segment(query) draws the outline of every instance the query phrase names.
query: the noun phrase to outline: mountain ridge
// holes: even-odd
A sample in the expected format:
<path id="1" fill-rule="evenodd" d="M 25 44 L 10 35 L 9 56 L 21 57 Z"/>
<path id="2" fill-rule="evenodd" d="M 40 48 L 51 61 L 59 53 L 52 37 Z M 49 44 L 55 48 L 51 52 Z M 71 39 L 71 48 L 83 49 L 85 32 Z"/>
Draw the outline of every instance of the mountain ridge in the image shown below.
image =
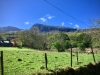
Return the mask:
<path id="1" fill-rule="evenodd" d="M 49 32 L 53 31 L 66 32 L 73 32 L 78 30 L 74 28 L 65 27 L 63 26 L 56 26 L 43 24 L 36 23 L 30 27 L 31 28 L 27 30 L 31 30 L 35 27 L 37 27 L 38 28 L 40 32 Z M 8 26 L 4 27 L 0 27 L 0 32 L 16 32 L 19 31 L 24 30 L 26 29 L 21 29 L 17 27 L 11 26 Z M 77 31 L 85 31 L 89 29 L 87 29 L 80 29 Z"/>
<path id="2" fill-rule="evenodd" d="M 74 28 L 65 27 L 59 26 L 55 26 L 43 24 L 42 24 L 37 23 L 33 25 L 30 29 L 31 30 L 35 27 L 37 27 L 38 28 L 40 32 L 49 32 L 54 31 L 67 32 L 72 32 L 78 30 Z"/>
<path id="3" fill-rule="evenodd" d="M 24 30 L 17 27 L 11 26 L 7 26 L 5 27 L 0 27 L 0 32 L 12 32 L 10 31 L 14 32 L 22 30 Z"/>

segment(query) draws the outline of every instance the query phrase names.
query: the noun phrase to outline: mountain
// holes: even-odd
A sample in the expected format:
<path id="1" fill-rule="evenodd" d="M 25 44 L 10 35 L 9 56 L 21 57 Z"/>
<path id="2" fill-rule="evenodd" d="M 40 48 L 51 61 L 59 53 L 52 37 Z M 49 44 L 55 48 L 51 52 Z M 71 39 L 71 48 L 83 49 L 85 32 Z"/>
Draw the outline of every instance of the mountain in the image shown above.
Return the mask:
<path id="1" fill-rule="evenodd" d="M 22 30 L 23 29 L 20 29 L 16 27 L 10 26 L 6 26 L 8 27 L 0 27 L 0 32 L 14 32 Z"/>
<path id="2" fill-rule="evenodd" d="M 35 27 L 37 27 L 38 28 L 40 32 L 47 32 L 54 31 L 67 32 L 73 32 L 77 30 L 77 29 L 65 27 L 59 26 L 54 26 L 41 24 L 35 23 L 37 24 L 35 24 L 29 29 L 31 30 Z"/>

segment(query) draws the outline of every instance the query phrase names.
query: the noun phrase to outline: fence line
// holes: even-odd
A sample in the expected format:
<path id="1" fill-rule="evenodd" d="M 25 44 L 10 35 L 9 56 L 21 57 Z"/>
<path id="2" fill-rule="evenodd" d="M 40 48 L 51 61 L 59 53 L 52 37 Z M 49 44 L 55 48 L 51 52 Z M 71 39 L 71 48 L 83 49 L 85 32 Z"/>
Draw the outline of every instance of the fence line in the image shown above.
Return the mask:
<path id="1" fill-rule="evenodd" d="M 72 67 L 73 65 L 73 58 L 76 59 L 74 61 L 76 61 L 77 66 L 78 65 L 82 62 L 77 61 L 81 58 L 78 59 L 78 55 L 79 56 L 77 51 L 75 56 L 75 52 L 73 57 L 73 55 L 72 48 L 71 49 L 71 50 L 70 53 L 71 51 L 70 56 L 70 65 L 68 65 Z M 45 58 L 42 58 L 46 60 L 45 61 L 43 60 L 45 62 L 44 65 L 46 66 L 44 66 L 47 71 L 49 67 L 48 59 L 50 61 L 48 58 L 49 56 L 49 54 L 45 53 L 43 53 L 43 57 Z M 1 57 L 0 58 L 1 62 L 0 60 L 1 64 L 0 62 L 1 68 L 1 75 L 5 75 L 4 74 L 3 61 L 3 51 L 0 51 Z M 54 57 L 57 59 L 58 60 L 58 57 Z M 62 58 L 63 60 L 64 55 Z M 89 55 L 88 53 L 87 55 Z M 36 62 L 38 62 L 37 60 Z M 37 59 L 38 59 L 38 58 L 37 57 Z M 61 61 L 62 61 L 62 60 L 61 59 Z M 57 61 L 57 62 L 58 62 L 59 61 Z M 37 70 L 37 72 L 38 72 L 38 71 Z"/>

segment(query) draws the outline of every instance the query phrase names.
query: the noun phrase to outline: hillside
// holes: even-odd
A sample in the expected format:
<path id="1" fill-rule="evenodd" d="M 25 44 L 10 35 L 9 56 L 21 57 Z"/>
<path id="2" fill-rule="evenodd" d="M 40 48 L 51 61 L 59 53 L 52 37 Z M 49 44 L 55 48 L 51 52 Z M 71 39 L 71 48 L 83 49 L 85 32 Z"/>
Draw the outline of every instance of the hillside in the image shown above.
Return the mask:
<path id="1" fill-rule="evenodd" d="M 11 32 L 23 30 L 21 29 L 16 27 L 10 26 L 6 26 L 8 27 L 0 27 L 0 32 Z"/>
<path id="2" fill-rule="evenodd" d="M 54 31 L 67 32 L 72 32 L 77 30 L 77 29 L 65 27 L 59 26 L 53 26 L 41 24 L 35 24 L 29 29 L 31 30 L 35 27 L 37 27 L 38 28 L 40 32 L 49 32 Z"/>

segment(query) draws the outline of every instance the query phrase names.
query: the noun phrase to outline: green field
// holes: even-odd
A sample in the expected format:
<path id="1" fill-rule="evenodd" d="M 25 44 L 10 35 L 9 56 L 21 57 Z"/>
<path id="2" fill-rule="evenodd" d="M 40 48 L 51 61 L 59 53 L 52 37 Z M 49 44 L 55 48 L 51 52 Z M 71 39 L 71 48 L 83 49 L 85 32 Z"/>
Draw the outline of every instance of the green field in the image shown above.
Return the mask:
<path id="1" fill-rule="evenodd" d="M 38 72 L 42 72 L 44 73 L 49 71 L 48 70 L 49 70 L 54 70 L 56 68 L 60 68 L 69 67 L 70 65 L 70 53 L 66 52 L 59 52 L 61 53 L 55 52 L 45 52 L 47 53 L 48 63 L 48 68 L 49 69 L 47 70 L 45 68 L 45 61 L 44 57 L 45 51 L 39 51 L 27 48 L 20 48 L 2 47 L 1 46 L 0 51 L 3 51 L 4 57 L 4 75 L 31 75 Z M 93 61 L 92 54 L 79 54 L 79 65 L 77 65 L 76 60 L 76 55 L 77 54 L 73 53 L 73 67 L 82 66 L 91 62 L 93 63 Z M 100 61 L 100 54 L 95 54 L 96 61 Z"/>

